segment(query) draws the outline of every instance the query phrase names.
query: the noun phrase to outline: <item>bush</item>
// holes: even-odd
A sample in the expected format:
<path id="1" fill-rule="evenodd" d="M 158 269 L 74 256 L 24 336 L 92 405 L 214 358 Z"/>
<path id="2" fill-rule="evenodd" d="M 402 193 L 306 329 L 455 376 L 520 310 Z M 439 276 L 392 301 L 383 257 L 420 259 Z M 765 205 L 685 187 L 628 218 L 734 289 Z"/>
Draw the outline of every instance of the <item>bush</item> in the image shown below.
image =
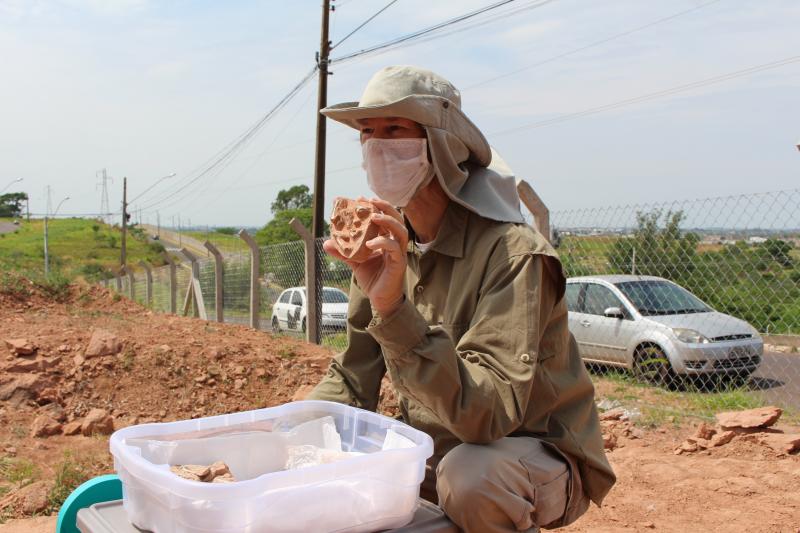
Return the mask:
<path id="1" fill-rule="evenodd" d="M 31 280 L 35 286 L 47 296 L 52 298 L 57 301 L 63 301 L 70 295 L 70 280 L 58 271 L 54 271 L 48 277 L 41 276 Z"/>
<path id="2" fill-rule="evenodd" d="M 165 253 L 166 249 L 162 243 L 157 241 L 153 241 L 148 243 L 148 248 L 151 253 L 156 254 L 160 254 Z"/>
<path id="3" fill-rule="evenodd" d="M 238 233 L 237 229 L 233 227 L 220 227 L 222 228 L 217 228 L 216 227 L 215 232 L 226 235 L 234 235 Z"/>
<path id="4" fill-rule="evenodd" d="M 95 262 L 85 263 L 81 268 L 78 269 L 78 273 L 83 276 L 89 281 L 98 281 L 102 279 L 105 279 L 110 276 L 110 272 L 100 264 Z"/>

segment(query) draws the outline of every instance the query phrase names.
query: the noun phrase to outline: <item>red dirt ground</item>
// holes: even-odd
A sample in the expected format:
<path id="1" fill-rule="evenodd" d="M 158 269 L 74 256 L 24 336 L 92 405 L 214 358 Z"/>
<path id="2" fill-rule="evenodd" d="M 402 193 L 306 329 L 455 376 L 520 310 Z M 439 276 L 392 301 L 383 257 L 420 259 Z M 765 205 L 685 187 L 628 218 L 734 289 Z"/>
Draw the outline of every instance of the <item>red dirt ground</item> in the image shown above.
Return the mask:
<path id="1" fill-rule="evenodd" d="M 101 408 L 113 415 L 116 428 L 135 423 L 176 420 L 259 408 L 284 403 L 316 382 L 324 372 L 331 354 L 328 349 L 238 326 L 154 313 L 98 287 L 74 287 L 61 302 L 33 287 L 23 286 L 17 295 L 13 291 L 0 293 L 0 394 L 16 391 L 0 403 L 0 518 L 10 521 L 0 527 L 0 533 L 53 531 L 55 517 L 31 519 L 24 509 L 18 485 L 42 480 L 43 491 L 51 488 L 67 451 L 86 477 L 113 471 L 106 436 L 54 436 L 38 439 L 30 436 L 32 421 L 43 412 L 64 418 L 64 422 L 79 421 L 93 408 Z M 800 456 L 777 452 L 744 434 L 725 446 L 689 454 L 674 455 L 675 448 L 695 431 L 692 424 L 646 431 L 627 423 L 605 423 L 607 433 L 614 433 L 618 444 L 608 455 L 620 479 L 601 509 L 594 507 L 566 532 L 647 531 L 729 531 L 800 532 Z M 82 360 L 82 356 L 94 330 L 99 328 L 115 334 L 122 342 L 121 353 Z M 1 466 L 27 460 L 36 465 L 31 478 L 10 483 Z M 22 358 L 5 347 L 4 339 L 25 338 L 37 348 L 36 354 Z M 392 391 L 386 386 L 383 411 L 394 415 Z M 20 371 L 18 364 L 35 365 L 39 367 Z M 22 378 L 37 381 L 18 383 Z"/>

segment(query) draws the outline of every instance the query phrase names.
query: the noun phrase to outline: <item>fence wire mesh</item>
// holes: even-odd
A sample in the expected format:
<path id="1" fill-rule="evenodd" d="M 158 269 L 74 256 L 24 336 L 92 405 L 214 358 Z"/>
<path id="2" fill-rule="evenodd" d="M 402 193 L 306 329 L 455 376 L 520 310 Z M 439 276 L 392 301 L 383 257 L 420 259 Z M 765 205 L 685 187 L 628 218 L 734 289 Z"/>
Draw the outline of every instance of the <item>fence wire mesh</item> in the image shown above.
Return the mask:
<path id="1" fill-rule="evenodd" d="M 569 279 L 567 289 L 570 328 L 577 341 L 581 355 L 607 398 L 620 403 L 627 394 L 663 412 L 701 411 L 705 415 L 724 408 L 744 408 L 776 402 L 796 416 L 800 411 L 800 240 L 800 189 L 770 193 L 592 209 L 551 212 L 553 239 Z"/>
<path id="2" fill-rule="evenodd" d="M 634 415 L 659 423 L 665 416 L 688 414 L 707 416 L 721 410 L 775 404 L 784 408 L 790 418 L 800 419 L 800 210 L 800 190 L 673 202 L 551 212 L 552 239 L 569 278 L 566 291 L 570 327 L 604 406 L 623 405 Z M 258 284 L 260 307 L 256 310 L 260 329 L 304 339 L 308 323 L 308 300 L 305 293 L 305 245 L 300 240 L 260 248 Z M 349 267 L 324 253 L 321 239 L 315 242 L 321 279 L 321 343 L 342 351 L 346 346 L 347 295 L 351 276 Z M 215 242 L 224 254 L 224 321 L 233 323 L 250 324 L 251 254 L 247 248 L 228 238 Z M 215 320 L 215 271 L 213 257 L 199 260 L 200 284 L 209 320 Z M 169 267 L 153 269 L 153 309 L 169 311 Z M 191 272 L 187 264 L 177 271 L 177 311 L 181 314 Z M 136 298 L 142 302 L 146 291 L 143 273 L 137 273 Z M 122 279 L 122 294 L 129 295 L 128 278 Z"/>

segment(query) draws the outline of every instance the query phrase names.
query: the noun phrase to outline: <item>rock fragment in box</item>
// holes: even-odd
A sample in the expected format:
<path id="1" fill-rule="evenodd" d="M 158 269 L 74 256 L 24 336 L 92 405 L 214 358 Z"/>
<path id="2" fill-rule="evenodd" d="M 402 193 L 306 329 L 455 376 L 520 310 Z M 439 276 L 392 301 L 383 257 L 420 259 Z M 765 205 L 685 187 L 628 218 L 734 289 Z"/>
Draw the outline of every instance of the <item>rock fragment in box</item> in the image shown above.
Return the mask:
<path id="1" fill-rule="evenodd" d="M 218 461 L 209 466 L 201 465 L 176 465 L 170 467 L 171 472 L 182 478 L 190 480 L 211 483 L 227 483 L 236 481 L 231 473 L 229 468 L 223 461 Z"/>

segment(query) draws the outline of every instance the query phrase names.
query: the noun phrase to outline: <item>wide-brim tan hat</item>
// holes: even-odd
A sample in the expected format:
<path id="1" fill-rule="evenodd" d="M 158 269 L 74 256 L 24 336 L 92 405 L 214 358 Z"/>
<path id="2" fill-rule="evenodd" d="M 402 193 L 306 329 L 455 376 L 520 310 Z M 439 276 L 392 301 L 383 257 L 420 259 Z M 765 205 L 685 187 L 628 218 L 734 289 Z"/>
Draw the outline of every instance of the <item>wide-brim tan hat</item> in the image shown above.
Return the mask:
<path id="1" fill-rule="evenodd" d="M 370 79 L 359 101 L 337 104 L 321 110 L 323 115 L 360 131 L 359 119 L 389 117 L 399 117 L 412 120 L 423 126 L 426 131 L 431 159 L 440 183 L 450 198 L 481 215 L 495 220 L 517 222 L 524 222 L 520 210 L 515 178 L 510 170 L 491 148 L 487 140 L 478 128 L 462 111 L 460 93 L 449 81 L 433 72 L 419 67 L 404 65 L 383 68 Z"/>
<path id="2" fill-rule="evenodd" d="M 422 125 L 451 132 L 466 145 L 474 162 L 487 167 L 491 161 L 491 153 L 489 145 L 482 133 L 461 110 L 461 99 L 459 91 L 447 80 L 429 70 L 411 66 L 390 66 L 379 71 L 371 78 L 358 102 L 347 102 L 328 107 L 321 111 L 326 117 L 336 120 L 356 129 L 361 129 L 356 120 L 368 118 L 389 117 L 403 117 L 414 121 Z"/>

